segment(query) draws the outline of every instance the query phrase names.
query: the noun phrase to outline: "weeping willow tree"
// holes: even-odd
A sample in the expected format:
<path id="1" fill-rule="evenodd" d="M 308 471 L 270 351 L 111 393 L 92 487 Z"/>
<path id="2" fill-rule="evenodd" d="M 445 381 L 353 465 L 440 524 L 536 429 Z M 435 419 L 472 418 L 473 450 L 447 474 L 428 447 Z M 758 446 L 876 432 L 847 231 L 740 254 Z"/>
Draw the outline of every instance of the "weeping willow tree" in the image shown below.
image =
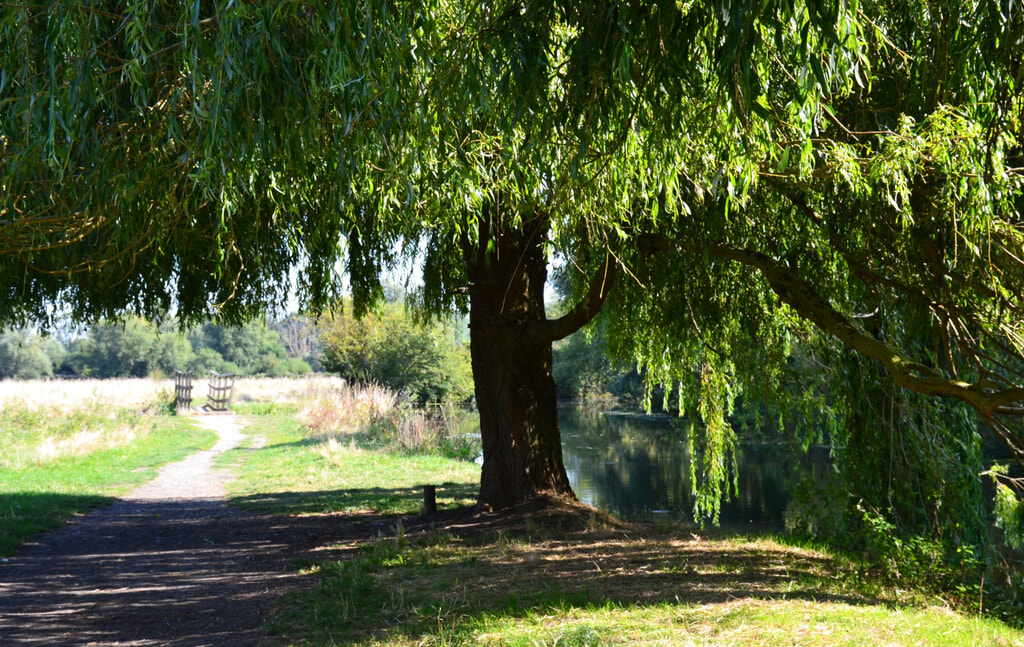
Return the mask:
<path id="1" fill-rule="evenodd" d="M 479 504 L 499 509 L 547 492 L 572 495 L 561 459 L 550 345 L 600 315 L 608 318 L 612 351 L 635 362 L 705 424 L 697 436 L 702 513 L 713 517 L 728 477 L 733 433 L 727 422 L 731 397 L 745 388 L 770 389 L 784 374 L 791 339 L 812 326 L 848 351 L 873 362 L 902 389 L 962 402 L 990 421 L 1019 456 L 1022 438 L 1011 417 L 1022 412 L 1022 232 L 1020 9 L 1010 2 L 605 2 L 510 1 L 482 3 L 366 1 L 361 3 L 107 2 L 4 4 L 0 25 L 0 321 L 49 321 L 59 312 L 81 319 L 175 312 L 182 321 L 246 318 L 288 299 L 289 272 L 298 267 L 297 296 L 314 313 L 338 299 L 345 273 L 358 313 L 382 298 L 381 273 L 411 257 L 420 263 L 425 284 L 417 298 L 424 312 L 468 311 L 476 398 L 480 410 L 484 455 Z M 546 318 L 543 299 L 548 263 L 563 260 L 574 305 L 558 318 Z"/>

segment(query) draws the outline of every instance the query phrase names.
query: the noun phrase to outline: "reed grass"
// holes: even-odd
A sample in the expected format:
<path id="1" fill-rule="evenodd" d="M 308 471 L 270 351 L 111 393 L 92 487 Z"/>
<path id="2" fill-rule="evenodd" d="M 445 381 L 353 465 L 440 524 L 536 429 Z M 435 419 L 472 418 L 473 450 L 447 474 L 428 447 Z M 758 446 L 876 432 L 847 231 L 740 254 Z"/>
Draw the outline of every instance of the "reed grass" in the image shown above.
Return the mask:
<path id="1" fill-rule="evenodd" d="M 123 379 L 61 379 L 39 380 L 0 380 L 0 411 L 19 410 L 37 410 L 44 409 L 54 413 L 67 413 L 95 406 L 111 408 L 145 409 L 162 400 L 170 400 L 173 396 L 173 382 L 169 380 L 160 380 L 144 378 L 127 378 Z"/>
<path id="2" fill-rule="evenodd" d="M 472 459 L 477 455 L 479 448 L 478 439 L 460 429 L 458 413 L 451 406 L 415 407 L 403 396 L 384 386 L 373 384 L 359 385 L 322 381 L 309 381 L 305 392 L 299 396 L 299 418 L 305 426 L 309 438 L 325 441 L 332 438 L 354 440 L 364 447 L 383 448 L 412 453 L 436 453 L 453 458 Z"/>

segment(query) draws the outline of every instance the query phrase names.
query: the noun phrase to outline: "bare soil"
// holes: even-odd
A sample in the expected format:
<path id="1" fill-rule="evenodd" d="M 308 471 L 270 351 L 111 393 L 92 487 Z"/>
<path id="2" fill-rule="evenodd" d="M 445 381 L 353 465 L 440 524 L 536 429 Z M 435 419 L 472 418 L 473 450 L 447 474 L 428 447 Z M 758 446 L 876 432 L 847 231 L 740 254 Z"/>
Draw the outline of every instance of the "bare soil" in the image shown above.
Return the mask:
<path id="1" fill-rule="evenodd" d="M 302 582 L 292 561 L 329 542 L 343 524 L 337 517 L 282 518 L 253 514 L 228 505 L 225 500 L 225 473 L 211 468 L 214 457 L 238 444 L 243 437 L 240 422 L 231 415 L 201 416 L 200 423 L 221 435 L 216 446 L 164 467 L 158 477 L 113 505 L 78 517 L 62 528 L 41 536 L 0 565 L 0 645 L 108 645 L 235 646 L 263 644 L 270 638 L 263 624 L 277 596 Z"/>

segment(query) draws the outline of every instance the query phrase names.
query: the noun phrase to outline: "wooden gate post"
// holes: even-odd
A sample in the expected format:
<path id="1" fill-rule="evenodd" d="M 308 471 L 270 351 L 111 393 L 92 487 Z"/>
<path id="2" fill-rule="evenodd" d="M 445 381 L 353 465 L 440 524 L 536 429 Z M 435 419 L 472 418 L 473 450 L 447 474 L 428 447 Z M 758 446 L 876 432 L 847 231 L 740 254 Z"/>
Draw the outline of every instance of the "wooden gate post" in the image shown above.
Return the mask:
<path id="1" fill-rule="evenodd" d="M 229 411 L 231 407 L 233 396 L 233 389 L 236 373 L 218 373 L 211 371 L 211 376 L 209 382 L 209 390 L 207 403 L 206 407 L 210 410 L 215 411 Z"/>
<path id="2" fill-rule="evenodd" d="M 178 411 L 187 410 L 191 408 L 192 396 L 192 387 L 193 371 L 185 372 L 175 371 L 175 404 Z"/>
<path id="3" fill-rule="evenodd" d="M 432 485 L 424 485 L 424 514 L 428 515 L 436 513 L 436 486 Z"/>

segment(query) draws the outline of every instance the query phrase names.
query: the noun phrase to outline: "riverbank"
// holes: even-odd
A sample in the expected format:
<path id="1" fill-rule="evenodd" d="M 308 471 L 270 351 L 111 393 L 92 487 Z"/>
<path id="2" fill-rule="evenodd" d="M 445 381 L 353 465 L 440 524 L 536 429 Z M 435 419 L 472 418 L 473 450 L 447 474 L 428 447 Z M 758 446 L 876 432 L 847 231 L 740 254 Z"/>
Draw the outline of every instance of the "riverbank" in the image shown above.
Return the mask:
<path id="1" fill-rule="evenodd" d="M 283 645 L 707 645 L 1024 645 L 1024 634 L 994 619 L 975 616 L 968 609 L 992 610 L 993 601 L 920 588 L 910 583 L 882 579 L 882 574 L 822 547 L 799 546 L 770 537 L 697 530 L 666 521 L 652 523 L 626 522 L 574 501 L 543 501 L 498 514 L 474 515 L 471 507 L 479 469 L 469 461 L 369 445 L 356 434 L 310 435 L 292 414 L 252 418 L 247 443 L 222 459 L 239 477 L 229 486 L 231 501 L 258 512 L 328 519 L 348 538 L 325 542 L 313 558 L 299 564 L 309 584 L 283 598 L 270 624 Z M 424 484 L 437 484 L 439 513 L 422 516 Z"/>

